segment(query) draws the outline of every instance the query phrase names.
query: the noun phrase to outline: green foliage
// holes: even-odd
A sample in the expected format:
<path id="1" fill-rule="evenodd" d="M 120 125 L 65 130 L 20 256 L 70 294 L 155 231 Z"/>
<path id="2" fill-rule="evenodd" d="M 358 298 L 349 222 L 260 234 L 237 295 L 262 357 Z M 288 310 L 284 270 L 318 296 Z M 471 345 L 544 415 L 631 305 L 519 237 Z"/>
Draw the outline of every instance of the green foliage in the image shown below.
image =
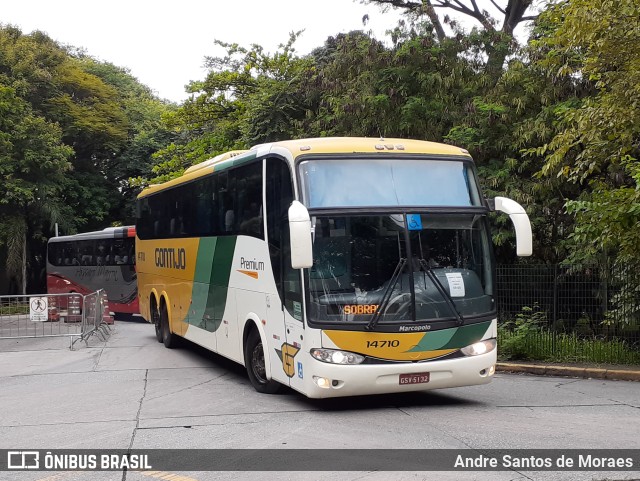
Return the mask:
<path id="1" fill-rule="evenodd" d="M 547 53 L 538 60 L 538 65 L 547 72 L 549 77 L 564 77 L 585 84 L 588 95 L 576 102 L 559 104 L 555 112 L 556 134 L 535 150 L 546 159 L 540 174 L 549 177 L 555 176 L 567 184 L 581 185 L 580 196 L 567 202 L 567 212 L 575 215 L 576 227 L 570 238 L 572 248 L 570 258 L 574 263 L 597 259 L 604 254 L 614 256 L 616 263 L 640 266 L 639 250 L 638 211 L 640 133 L 640 55 L 637 46 L 640 41 L 640 4 L 633 0 L 595 2 L 584 0 L 574 0 L 551 7 L 543 16 L 553 33 L 538 43 Z"/>
<path id="2" fill-rule="evenodd" d="M 477 72 L 476 56 L 464 57 L 465 52 L 479 48 L 487 39 L 478 34 L 462 41 L 436 42 L 428 24 L 415 24 L 397 27 L 394 46 L 390 49 L 380 42 L 359 31 L 328 38 L 324 45 L 305 57 L 295 57 L 296 33 L 274 54 L 267 54 L 257 44 L 246 49 L 235 44 L 217 43 L 225 52 L 224 56 L 207 58 L 210 72 L 204 81 L 191 83 L 194 96 L 166 118 L 167 125 L 179 133 L 174 143 L 156 153 L 153 182 L 163 181 L 179 175 L 187 167 L 226 150 L 244 148 L 260 143 L 305 136 L 373 136 L 418 138 L 441 141 L 450 130 L 467 117 L 466 107 L 476 106 L 488 116 L 492 116 L 477 97 L 486 83 L 484 74 Z"/>
<path id="3" fill-rule="evenodd" d="M 533 220 L 537 254 L 544 260 L 557 261 L 563 257 L 562 243 L 569 232 L 573 219 L 563 209 L 565 199 L 575 199 L 575 190 L 554 179 L 539 179 L 534 177 L 543 165 L 544 154 L 522 154 L 531 143 L 547 141 L 557 131 L 552 125 L 552 105 L 576 94 L 571 81 L 548 82 L 541 73 L 541 68 L 515 59 L 498 81 L 484 69 L 486 48 L 498 39 L 487 30 L 456 34 L 456 38 L 437 38 L 431 23 L 418 20 L 399 23 L 394 31 L 392 48 L 359 31 L 330 37 L 307 57 L 297 58 L 293 47 L 295 35 L 274 54 L 267 54 L 257 45 L 246 48 L 234 44 L 216 43 L 226 52 L 222 56 L 208 58 L 210 72 L 205 80 L 190 84 L 194 97 L 166 118 L 168 127 L 177 131 L 177 138 L 171 145 L 155 154 L 156 164 L 150 177 L 137 179 L 138 183 L 165 181 L 180 174 L 188 167 L 221 152 L 276 140 L 306 136 L 343 136 L 404 137 L 448 142 L 466 147 L 473 154 L 483 178 L 488 196 L 506 195 L 526 205 Z M 494 241 L 499 247 L 498 260 L 513 260 L 514 235 L 510 220 L 505 216 L 496 216 Z M 519 51 L 520 58 L 540 53 Z"/>
<path id="4" fill-rule="evenodd" d="M 154 165 L 153 154 L 174 140 L 176 134 L 164 123 L 163 118 L 175 110 L 175 106 L 160 101 L 147 86 L 143 85 L 126 70 L 109 63 L 99 62 L 90 57 L 81 56 L 79 60 L 84 69 L 115 89 L 117 101 L 123 114 L 126 118 L 127 134 L 126 140 L 115 154 L 110 156 L 103 172 L 110 181 L 107 187 L 111 207 L 107 216 L 125 224 L 133 223 L 135 199 L 141 188 L 133 179 L 150 176 Z M 119 195 L 113 198 L 113 190 L 116 189 Z"/>
<path id="5" fill-rule="evenodd" d="M 30 213 L 39 211 L 38 207 L 48 199 L 54 198 L 60 194 L 60 184 L 70 167 L 68 159 L 73 153 L 72 149 L 62 144 L 62 133 L 59 127 L 34 114 L 29 104 L 17 96 L 14 89 L 0 84 L 0 173 L 3 177 L 3 181 L 0 185 L 0 244 L 7 244 L 7 260 L 6 265 L 7 275 L 16 278 L 22 287 L 22 292 L 26 292 L 26 279 L 28 222 Z"/>
<path id="6" fill-rule="evenodd" d="M 554 362 L 573 362 L 619 364 L 640 364 L 640 352 L 623 340 L 598 338 L 590 334 L 588 327 L 583 328 L 582 335 L 575 331 L 569 334 L 554 332 L 544 326 L 547 322 L 545 313 L 535 307 L 523 307 L 522 313 L 517 315 L 515 320 L 509 320 L 498 324 L 498 358 L 503 361 L 516 360 Z"/>
<path id="7" fill-rule="evenodd" d="M 63 145 L 61 141 L 62 133 L 59 127 L 34 114 L 28 103 L 16 96 L 15 89 L 0 85 L 0 173 L 5 177 L 0 190 L 0 206 L 9 206 L 10 210 L 24 207 L 33 202 L 41 195 L 56 189 L 56 183 L 62 179 L 63 174 L 70 166 L 67 160 L 72 154 L 72 149 Z"/>
<path id="8" fill-rule="evenodd" d="M 410 27 L 401 25 L 395 30 L 395 46 L 390 49 L 361 32 L 352 32 L 327 39 L 324 47 L 313 52 L 317 65 L 310 85 L 319 90 L 307 129 L 318 135 L 352 135 L 394 137 L 404 137 L 442 141 L 449 129 L 464 118 L 465 110 L 482 82 L 482 76 L 475 71 L 473 62 L 461 56 L 467 49 L 471 49 L 479 39 L 471 39 L 461 42 L 450 40 L 436 43 L 428 24 L 415 24 Z"/>
<path id="9" fill-rule="evenodd" d="M 536 3 L 531 0 L 515 0 L 501 1 L 491 0 L 503 18 L 494 18 L 488 11 L 483 9 L 473 0 L 469 2 L 462 0 L 451 2 L 447 0 L 423 0 L 419 2 L 412 0 L 362 0 L 363 3 L 376 4 L 380 6 L 385 10 L 391 7 L 405 10 L 407 19 L 411 22 L 424 22 L 426 29 L 435 40 L 442 43 L 452 39 L 458 40 L 472 37 L 478 34 L 485 40 L 466 53 L 473 53 L 479 58 L 478 69 L 485 72 L 490 83 L 494 85 L 502 75 L 505 60 L 512 52 L 515 42 L 513 36 L 513 31 L 519 23 L 536 17 L 530 15 Z M 476 25 L 470 34 L 466 34 L 460 23 L 450 14 L 466 16 L 468 20 L 479 23 L 480 31 Z M 443 27 L 444 23 L 448 25 L 453 34 L 448 36 Z M 443 12 L 442 18 L 436 10 Z M 394 39 L 398 32 L 393 32 Z M 502 28 L 497 28 L 500 23 Z"/>
<path id="10" fill-rule="evenodd" d="M 529 340 L 540 332 L 542 324 L 546 322 L 546 313 L 540 310 L 538 306 L 534 305 L 533 307 L 523 307 L 521 313 L 517 314 L 515 319 L 499 324 L 498 329 L 498 335 L 500 340 L 499 347 L 499 353 L 501 358 L 506 359 L 528 359 L 529 353 Z"/>
<path id="11" fill-rule="evenodd" d="M 209 57 L 205 60 L 210 70 L 205 80 L 191 82 L 189 89 L 194 95 L 176 110 L 166 114 L 164 118 L 167 127 L 176 132 L 172 143 L 155 152 L 151 178 L 138 177 L 135 182 L 140 186 L 150 181 L 154 183 L 166 181 L 179 175 L 188 167 L 203 161 L 219 153 L 243 148 L 260 143 L 282 140 L 303 135 L 301 123 L 307 114 L 304 97 L 299 91 L 311 68 L 309 59 L 296 57 L 293 45 L 298 34 L 292 33 L 288 41 L 272 54 L 266 53 L 259 44 L 247 48 L 219 41 L 214 42 L 225 53 L 219 57 Z"/>
<path id="12" fill-rule="evenodd" d="M 102 227 L 114 221 L 131 222 L 134 197 L 145 184 L 170 180 L 189 167 L 219 153 L 288 138 L 326 136 L 404 137 L 448 142 L 468 149 L 475 159 L 487 198 L 505 194 L 524 205 L 533 223 L 535 255 L 545 262 L 586 261 L 612 254 L 617 264 L 640 267 L 639 199 L 640 99 L 640 24 L 640 6 L 636 0 L 606 1 L 575 0 L 549 3 L 534 24 L 527 47 L 519 48 L 512 38 L 513 27 L 531 15 L 532 1 L 509 0 L 502 29 L 486 12 L 473 10 L 475 3 L 461 2 L 480 26 L 466 33 L 453 19 L 440 19 L 432 5 L 449 6 L 448 2 L 373 0 L 369 3 L 406 8 L 407 14 L 391 31 L 390 46 L 359 30 L 330 37 L 306 57 L 295 54 L 296 32 L 274 52 L 265 52 L 261 46 L 216 42 L 217 54 L 206 58 L 207 78 L 193 80 L 188 87 L 191 97 L 180 106 L 164 104 L 124 69 L 94 59 L 82 52 L 60 46 L 41 32 L 25 35 L 14 27 L 0 27 L 0 172 L 7 177 L 0 199 L 0 209 L 27 220 L 28 249 L 40 250 L 54 220 L 64 223 L 65 233 Z M 492 217 L 498 262 L 514 261 L 513 229 L 506 215 Z M 447 23 L 454 34 L 444 32 L 442 22 Z"/>
<path id="13" fill-rule="evenodd" d="M 12 304 L 8 305 L 4 304 L 0 304 L 0 316 L 17 315 L 29 315 L 30 311 L 30 307 L 28 303 L 22 304 Z"/>
<path id="14" fill-rule="evenodd" d="M 0 25 L 0 173 L 4 176 L 0 190 L 0 242 L 9 245 L 11 251 L 6 263 L 10 276 L 16 278 L 24 291 L 28 276 L 34 282 L 41 282 L 45 245 L 55 223 L 59 223 L 63 233 L 101 228 L 115 219 L 131 223 L 132 204 L 137 188 L 129 184 L 129 177 L 149 173 L 151 168 L 151 154 L 170 141 L 173 134 L 160 123 L 160 118 L 169 108 L 153 96 L 150 91 L 124 70 L 61 46 L 41 32 L 24 35 L 18 28 Z M 45 286 L 34 286 L 40 293 Z"/>

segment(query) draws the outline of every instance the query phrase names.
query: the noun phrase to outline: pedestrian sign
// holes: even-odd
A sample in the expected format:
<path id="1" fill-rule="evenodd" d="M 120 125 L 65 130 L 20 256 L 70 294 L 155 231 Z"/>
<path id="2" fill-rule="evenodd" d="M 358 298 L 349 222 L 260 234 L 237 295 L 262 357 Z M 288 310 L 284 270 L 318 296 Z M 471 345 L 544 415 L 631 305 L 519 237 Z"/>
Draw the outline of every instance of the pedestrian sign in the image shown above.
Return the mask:
<path id="1" fill-rule="evenodd" d="M 43 322 L 47 321 L 48 317 L 48 297 L 30 297 L 30 320 L 33 322 Z"/>

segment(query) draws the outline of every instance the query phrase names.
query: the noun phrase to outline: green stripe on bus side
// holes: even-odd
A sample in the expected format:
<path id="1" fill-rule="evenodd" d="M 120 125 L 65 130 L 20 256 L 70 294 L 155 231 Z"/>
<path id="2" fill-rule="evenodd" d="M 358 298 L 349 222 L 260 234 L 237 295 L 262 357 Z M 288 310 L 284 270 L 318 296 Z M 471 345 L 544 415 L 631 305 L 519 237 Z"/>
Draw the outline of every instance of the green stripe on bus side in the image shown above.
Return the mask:
<path id="1" fill-rule="evenodd" d="M 491 321 L 481 323 L 469 324 L 464 326 L 425 333 L 419 343 L 407 352 L 421 352 L 434 350 L 453 349 L 458 349 L 478 341 L 482 338 L 491 325 Z"/>
<path id="2" fill-rule="evenodd" d="M 249 152 L 232 158 L 233 162 L 233 166 L 236 167 L 242 165 L 255 159 L 257 156 L 256 152 Z"/>
<path id="3" fill-rule="evenodd" d="M 194 282 L 207 283 L 210 281 L 213 264 L 212 260 L 215 252 L 218 238 L 214 237 L 202 237 L 199 241 L 194 278 Z"/>
<path id="4" fill-rule="evenodd" d="M 257 157 L 256 152 L 251 152 L 239 155 L 228 159 L 218 163 L 214 164 L 214 172 L 216 172 L 233 167 L 237 167 L 253 160 Z"/>
<path id="5" fill-rule="evenodd" d="M 206 237 L 199 240 L 191 299 L 191 304 L 188 318 L 188 322 L 193 325 L 205 329 L 213 323 L 207 319 L 213 319 L 213 308 L 208 308 L 207 303 L 209 295 L 211 273 L 213 265 L 212 258 L 213 260 L 217 242 L 217 238 L 213 237 Z"/>
<path id="6" fill-rule="evenodd" d="M 226 305 L 230 275 L 237 237 L 235 236 L 226 236 L 217 238 L 213 259 L 213 263 L 209 283 L 209 289 L 206 306 L 206 312 L 212 312 L 211 321 L 206 322 L 206 330 L 214 332 L 218 329 L 221 324 Z"/>
<path id="7" fill-rule="evenodd" d="M 237 237 L 233 236 L 202 238 L 199 243 L 192 295 L 192 302 L 189 323 L 211 332 L 216 332 L 221 323 L 226 306 L 230 275 Z"/>

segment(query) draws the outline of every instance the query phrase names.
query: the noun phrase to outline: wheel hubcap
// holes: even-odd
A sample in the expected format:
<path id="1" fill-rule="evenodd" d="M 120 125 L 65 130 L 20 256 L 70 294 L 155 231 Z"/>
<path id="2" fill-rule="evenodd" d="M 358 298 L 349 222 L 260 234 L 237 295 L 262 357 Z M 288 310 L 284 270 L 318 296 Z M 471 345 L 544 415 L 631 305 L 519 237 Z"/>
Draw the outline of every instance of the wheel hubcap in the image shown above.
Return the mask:
<path id="1" fill-rule="evenodd" d="M 266 383 L 266 369 L 265 364 L 264 355 L 261 343 L 258 343 L 254 348 L 252 352 L 251 362 L 252 370 L 255 376 L 260 383 Z"/>

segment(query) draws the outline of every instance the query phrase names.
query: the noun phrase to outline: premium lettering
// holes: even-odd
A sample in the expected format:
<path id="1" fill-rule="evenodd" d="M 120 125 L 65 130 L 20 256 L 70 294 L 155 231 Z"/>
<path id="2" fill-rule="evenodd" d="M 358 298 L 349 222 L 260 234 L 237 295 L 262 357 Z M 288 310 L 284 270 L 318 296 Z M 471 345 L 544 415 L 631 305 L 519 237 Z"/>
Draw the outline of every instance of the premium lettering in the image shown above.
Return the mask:
<path id="1" fill-rule="evenodd" d="M 264 262 L 260 261 L 258 261 L 255 259 L 251 260 L 247 260 L 243 257 L 241 257 L 240 262 L 241 269 L 248 270 L 260 271 L 264 271 L 265 266 Z"/>

